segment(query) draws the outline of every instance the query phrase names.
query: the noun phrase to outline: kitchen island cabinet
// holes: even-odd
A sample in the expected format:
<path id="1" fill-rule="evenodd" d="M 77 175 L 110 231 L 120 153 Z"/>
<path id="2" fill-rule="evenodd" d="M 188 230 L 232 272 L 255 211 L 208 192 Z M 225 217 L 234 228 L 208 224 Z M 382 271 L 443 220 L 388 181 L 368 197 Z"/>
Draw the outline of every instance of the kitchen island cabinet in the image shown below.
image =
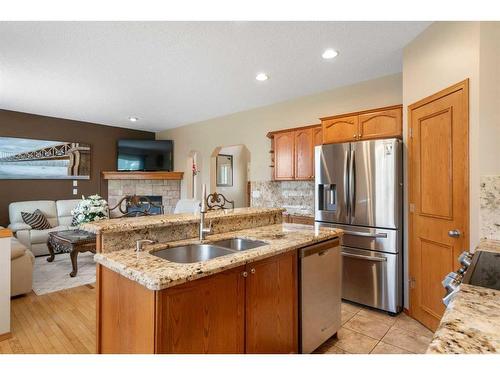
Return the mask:
<path id="1" fill-rule="evenodd" d="M 297 267 L 296 250 L 288 252 L 169 288 L 157 291 L 150 290 L 102 266 L 98 266 L 99 281 L 98 290 L 99 299 L 98 312 L 98 353 L 159 353 L 168 354 L 195 353 L 296 353 L 298 349 Z"/>
<path id="2" fill-rule="evenodd" d="M 297 337 L 298 327 L 298 309 L 297 298 L 298 294 L 297 283 L 297 261 L 296 250 L 275 257 L 252 263 L 248 265 L 249 271 L 246 284 L 246 353 L 256 354 L 263 353 L 296 353 L 298 349 L 298 341 Z"/>

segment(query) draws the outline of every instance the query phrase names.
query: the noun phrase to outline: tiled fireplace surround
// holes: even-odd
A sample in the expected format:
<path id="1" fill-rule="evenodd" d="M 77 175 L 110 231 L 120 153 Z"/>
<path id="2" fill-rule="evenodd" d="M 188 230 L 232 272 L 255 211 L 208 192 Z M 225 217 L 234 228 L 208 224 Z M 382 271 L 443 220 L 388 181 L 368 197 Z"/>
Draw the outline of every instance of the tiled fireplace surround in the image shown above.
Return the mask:
<path id="1" fill-rule="evenodd" d="M 115 206 L 124 196 L 131 195 L 149 196 L 154 195 L 162 197 L 163 204 L 165 213 L 173 213 L 175 207 L 180 197 L 180 180 L 108 180 L 108 203 L 110 207 Z"/>

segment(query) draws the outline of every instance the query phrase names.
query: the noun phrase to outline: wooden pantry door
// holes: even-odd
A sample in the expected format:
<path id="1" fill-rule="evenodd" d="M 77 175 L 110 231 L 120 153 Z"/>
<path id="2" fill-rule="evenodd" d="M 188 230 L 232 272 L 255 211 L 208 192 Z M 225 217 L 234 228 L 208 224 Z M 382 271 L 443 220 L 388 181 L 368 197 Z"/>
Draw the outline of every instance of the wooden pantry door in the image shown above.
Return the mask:
<path id="1" fill-rule="evenodd" d="M 468 79 L 409 106 L 408 111 L 409 135 L 408 141 L 409 157 L 409 222 L 410 312 L 413 317 L 432 330 L 436 329 L 445 309 L 442 300 L 445 292 L 441 282 L 446 275 L 458 267 L 457 257 L 469 246 L 469 208 L 468 103 Z"/>

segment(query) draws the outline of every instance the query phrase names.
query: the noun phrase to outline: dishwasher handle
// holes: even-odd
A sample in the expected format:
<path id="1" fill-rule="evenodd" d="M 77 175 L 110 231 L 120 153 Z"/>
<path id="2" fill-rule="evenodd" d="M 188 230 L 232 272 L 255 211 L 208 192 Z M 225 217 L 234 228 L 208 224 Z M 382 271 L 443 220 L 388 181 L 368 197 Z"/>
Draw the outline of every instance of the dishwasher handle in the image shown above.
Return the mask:
<path id="1" fill-rule="evenodd" d="M 338 238 L 334 238 L 336 239 L 324 241 L 307 247 L 305 247 L 299 250 L 299 258 L 303 258 L 317 254 L 320 256 L 324 255 L 331 249 L 340 246 L 340 242 Z"/>

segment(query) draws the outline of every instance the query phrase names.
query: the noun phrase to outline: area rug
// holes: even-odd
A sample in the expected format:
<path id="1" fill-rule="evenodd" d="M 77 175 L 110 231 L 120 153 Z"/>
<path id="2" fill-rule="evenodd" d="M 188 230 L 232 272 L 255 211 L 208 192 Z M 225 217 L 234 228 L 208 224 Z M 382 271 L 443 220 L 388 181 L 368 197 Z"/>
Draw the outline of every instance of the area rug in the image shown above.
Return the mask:
<path id="1" fill-rule="evenodd" d="M 33 290 L 37 295 L 41 295 L 92 283 L 96 282 L 96 266 L 93 258 L 94 254 L 88 252 L 79 254 L 78 259 L 78 274 L 74 277 L 70 277 L 69 273 L 72 271 L 71 261 L 68 253 L 60 254 L 56 255 L 54 261 L 50 263 L 46 261 L 48 256 L 35 257 L 35 262 L 33 280 Z"/>

